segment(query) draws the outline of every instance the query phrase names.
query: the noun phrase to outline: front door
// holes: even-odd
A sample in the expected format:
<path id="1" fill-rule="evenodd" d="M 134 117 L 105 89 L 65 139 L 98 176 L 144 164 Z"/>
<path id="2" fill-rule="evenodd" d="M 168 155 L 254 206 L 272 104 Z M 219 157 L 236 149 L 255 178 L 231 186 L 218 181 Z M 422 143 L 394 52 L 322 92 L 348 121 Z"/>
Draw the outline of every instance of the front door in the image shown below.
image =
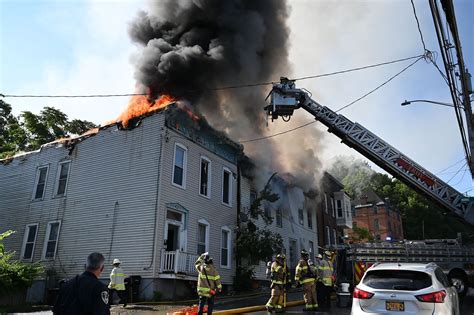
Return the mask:
<path id="1" fill-rule="evenodd" d="M 166 250 L 169 251 L 174 251 L 180 248 L 179 246 L 179 242 L 180 226 L 169 223 L 168 224 L 168 229 L 166 246 Z"/>

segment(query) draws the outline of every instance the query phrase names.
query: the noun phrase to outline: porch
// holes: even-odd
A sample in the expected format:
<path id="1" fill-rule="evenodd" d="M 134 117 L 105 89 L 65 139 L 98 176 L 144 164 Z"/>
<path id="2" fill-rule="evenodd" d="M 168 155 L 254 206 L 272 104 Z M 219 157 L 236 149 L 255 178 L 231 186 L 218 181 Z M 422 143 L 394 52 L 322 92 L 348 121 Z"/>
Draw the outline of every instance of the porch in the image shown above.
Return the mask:
<path id="1" fill-rule="evenodd" d="M 171 251 L 167 251 L 162 248 L 161 253 L 159 276 L 161 278 L 174 279 L 193 280 L 197 280 L 198 274 L 194 266 L 195 262 L 199 256 L 199 255 L 183 252 L 179 250 Z"/>

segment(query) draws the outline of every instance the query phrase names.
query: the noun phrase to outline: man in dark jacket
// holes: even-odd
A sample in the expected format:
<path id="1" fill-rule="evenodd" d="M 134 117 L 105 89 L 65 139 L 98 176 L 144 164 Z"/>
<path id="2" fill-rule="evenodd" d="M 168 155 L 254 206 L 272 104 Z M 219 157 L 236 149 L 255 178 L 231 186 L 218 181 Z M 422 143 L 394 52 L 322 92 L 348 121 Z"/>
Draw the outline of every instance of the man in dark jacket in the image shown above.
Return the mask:
<path id="1" fill-rule="evenodd" d="M 60 288 L 58 298 L 52 312 L 58 315 L 68 314 L 66 315 L 110 315 L 110 308 L 108 304 L 109 296 L 107 286 L 98 279 L 104 269 L 104 257 L 101 253 L 94 252 L 87 257 L 86 271 L 82 274 L 64 283 Z"/>

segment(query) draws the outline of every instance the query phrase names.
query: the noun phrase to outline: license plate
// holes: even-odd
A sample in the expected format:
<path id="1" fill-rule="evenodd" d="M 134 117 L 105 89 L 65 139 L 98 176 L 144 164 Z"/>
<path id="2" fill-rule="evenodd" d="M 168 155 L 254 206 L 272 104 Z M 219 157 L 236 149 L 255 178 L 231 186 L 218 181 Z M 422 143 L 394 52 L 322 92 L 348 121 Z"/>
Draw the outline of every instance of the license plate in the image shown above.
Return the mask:
<path id="1" fill-rule="evenodd" d="M 386 301 L 386 310 L 393 311 L 404 311 L 404 302 L 392 301 Z"/>

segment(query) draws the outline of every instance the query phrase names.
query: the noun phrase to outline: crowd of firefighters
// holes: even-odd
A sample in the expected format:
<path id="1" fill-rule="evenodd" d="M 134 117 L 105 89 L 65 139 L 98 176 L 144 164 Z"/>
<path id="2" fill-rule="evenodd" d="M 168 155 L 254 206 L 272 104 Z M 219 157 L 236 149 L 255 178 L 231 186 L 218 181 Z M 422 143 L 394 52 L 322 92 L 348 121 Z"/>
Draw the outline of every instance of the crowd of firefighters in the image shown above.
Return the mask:
<path id="1" fill-rule="evenodd" d="M 271 281 L 271 296 L 266 305 L 268 312 L 283 312 L 286 305 L 286 290 L 292 286 L 299 287 L 303 286 L 305 304 L 304 311 L 314 311 L 320 308 L 330 308 L 330 296 L 332 291 L 334 278 L 333 275 L 332 253 L 328 251 L 324 251 L 324 258 L 320 253 L 316 257 L 316 261 L 314 264 L 309 258 L 309 253 L 305 250 L 301 250 L 301 258 L 297 265 L 293 284 L 284 254 L 278 254 L 274 262 L 269 262 L 267 273 Z M 203 253 L 197 260 L 195 264 L 196 269 L 199 273 L 198 277 L 197 290 L 199 297 L 199 315 L 203 314 L 205 304 L 208 304 L 207 314 L 212 314 L 215 295 L 222 290 L 222 286 L 219 275 L 213 264 L 212 258 L 207 253 Z"/>

